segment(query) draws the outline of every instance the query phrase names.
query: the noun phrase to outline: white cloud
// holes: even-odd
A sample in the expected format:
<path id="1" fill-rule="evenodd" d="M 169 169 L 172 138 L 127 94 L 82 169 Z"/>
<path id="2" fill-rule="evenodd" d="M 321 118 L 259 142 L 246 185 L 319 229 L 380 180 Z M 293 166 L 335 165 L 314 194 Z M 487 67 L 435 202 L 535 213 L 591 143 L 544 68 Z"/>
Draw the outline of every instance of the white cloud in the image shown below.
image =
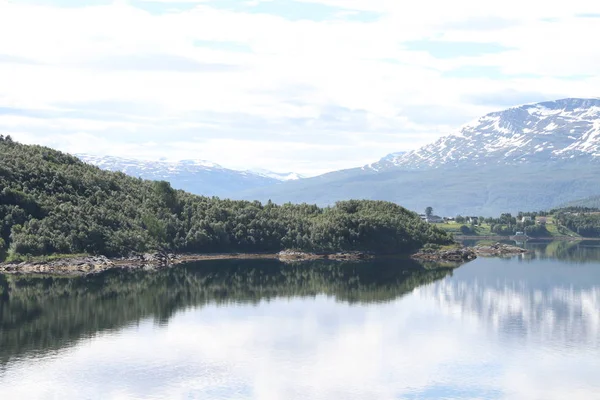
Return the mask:
<path id="1" fill-rule="evenodd" d="M 104 6 L 73 7 L 43 6 L 0 1 L 0 37 L 12 39 L 0 41 L 0 112 L 5 114 L 62 108 L 61 104 L 95 104 L 103 102 L 151 105 L 153 112 L 146 116 L 164 128 L 162 142 L 170 142 L 170 133 L 190 133 L 190 142 L 203 143 L 204 129 L 189 130 L 195 124 L 211 124 L 229 145 L 212 160 L 226 166 L 237 164 L 244 149 L 266 146 L 264 137 L 254 134 L 262 130 L 278 136 L 276 148 L 291 148 L 304 141 L 330 150 L 321 152 L 272 152 L 270 157 L 242 157 L 248 167 L 307 172 L 310 164 L 313 172 L 355 166 L 393 151 L 413 148 L 458 127 L 457 118 L 424 120 L 423 113 L 411 115 L 410 111 L 429 106 L 434 110 L 451 109 L 467 120 L 506 105 L 491 101 L 473 104 L 474 95 L 515 92 L 515 100 L 538 93 L 541 101 L 550 96 L 596 97 L 600 49 L 590 43 L 600 32 L 596 18 L 574 18 L 578 14 L 598 12 L 598 6 L 588 1 L 537 3 L 512 0 L 502 6 L 476 1 L 405 3 L 387 0 L 302 0 L 305 5 L 328 5 L 342 9 L 375 12 L 380 17 L 370 22 L 360 22 L 360 18 L 291 21 L 280 15 L 260 13 L 241 2 L 237 10 L 222 9 L 216 1 L 190 1 L 192 8 L 162 14 L 150 13 L 124 1 Z M 43 140 L 44 123 L 50 130 L 62 126 L 64 136 L 98 132 L 99 125 L 115 134 L 122 123 L 121 138 L 142 136 L 149 128 L 145 124 L 129 125 L 105 115 L 103 123 L 80 118 L 79 123 L 65 122 L 63 115 L 15 124 L 15 117 L 0 118 L 0 128 Z M 511 50 L 478 55 L 462 54 L 456 42 L 496 43 Z M 443 74 L 461 67 L 496 67 L 497 75 L 453 78 Z M 427 40 L 445 41 L 456 57 L 437 58 L 427 51 Z M 333 134 L 341 149 L 349 144 L 347 137 L 358 134 L 363 135 L 353 151 L 339 151 L 329 143 Z M 250 130 L 231 118 L 243 114 L 261 120 Z M 126 140 L 113 140 L 105 152 L 120 153 Z M 404 44 L 410 41 L 424 42 L 422 51 L 407 51 Z M 189 115 L 221 115 L 220 119 L 190 121 Z M 177 158 L 187 150 L 166 146 L 174 153 L 162 155 Z M 354 124 L 348 113 L 364 116 L 360 125 Z M 341 111 L 328 114 L 328 122 L 318 118 L 334 108 Z M 153 4 L 168 6 L 169 1 L 154 0 Z M 248 51 L 232 51 L 233 46 L 241 46 Z M 135 150 L 129 156 L 141 157 Z M 55 145 L 67 149 L 63 142 Z"/>

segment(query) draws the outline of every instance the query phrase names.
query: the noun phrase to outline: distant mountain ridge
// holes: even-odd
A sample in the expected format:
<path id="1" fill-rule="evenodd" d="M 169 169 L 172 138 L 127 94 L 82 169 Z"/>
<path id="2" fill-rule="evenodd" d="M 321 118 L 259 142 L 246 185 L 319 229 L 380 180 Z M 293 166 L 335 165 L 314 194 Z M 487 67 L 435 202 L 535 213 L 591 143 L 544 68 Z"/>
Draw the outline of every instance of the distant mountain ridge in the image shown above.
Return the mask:
<path id="1" fill-rule="evenodd" d="M 441 138 L 433 143 L 411 152 L 393 153 L 383 158 L 378 162 L 365 167 L 379 172 L 391 169 L 425 169 L 466 165 L 477 166 L 493 164 L 506 165 L 516 165 L 535 162 L 550 162 L 576 159 L 580 161 L 593 162 L 600 162 L 600 99 L 577 99 L 572 98 L 513 107 L 502 111 L 491 113 L 463 126 L 458 132 Z"/>
<path id="2" fill-rule="evenodd" d="M 167 180 L 176 188 L 185 190 L 195 194 L 210 196 L 228 197 L 237 192 L 262 187 L 276 185 L 286 180 L 299 179 L 299 175 L 292 173 L 278 173 L 264 170 L 259 172 L 247 171 L 239 171 L 225 168 L 215 163 L 204 160 L 185 160 L 174 162 L 161 160 L 157 161 L 139 160 L 119 157 L 84 154 L 75 154 L 78 158 L 87 163 L 97 166 L 102 169 L 112 171 L 120 171 L 128 175 L 153 180 Z"/>
<path id="3" fill-rule="evenodd" d="M 321 176 L 240 193 L 236 197 L 245 198 L 271 199 L 275 202 L 305 202 L 323 205 L 350 198 L 356 198 L 393 201 L 415 211 L 421 212 L 430 205 L 441 215 L 496 215 L 500 213 L 554 208 L 574 200 L 596 195 L 600 186 L 600 99 L 569 98 L 514 107 L 503 111 L 493 112 L 465 125 L 456 132 L 414 151 L 393 153 L 374 163 L 357 168 L 329 173 Z"/>

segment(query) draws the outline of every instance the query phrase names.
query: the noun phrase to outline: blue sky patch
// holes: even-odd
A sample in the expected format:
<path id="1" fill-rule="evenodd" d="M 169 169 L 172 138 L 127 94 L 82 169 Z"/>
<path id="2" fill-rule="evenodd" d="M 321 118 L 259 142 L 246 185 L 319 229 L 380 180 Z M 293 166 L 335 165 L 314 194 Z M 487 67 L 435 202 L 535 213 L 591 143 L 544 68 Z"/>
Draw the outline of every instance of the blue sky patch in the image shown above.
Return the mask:
<path id="1" fill-rule="evenodd" d="M 151 14 L 156 15 L 160 15 L 170 13 L 182 12 L 191 10 L 199 5 L 199 3 L 181 2 L 170 2 L 166 3 L 149 1 L 139 0 L 130 0 L 129 4 L 135 7 L 143 10 Z"/>
<path id="2" fill-rule="evenodd" d="M 404 43 L 404 49 L 412 51 L 424 51 L 430 53 L 434 58 L 445 59 L 461 57 L 474 57 L 488 54 L 492 54 L 504 52 L 511 49 L 496 43 L 466 42 L 438 41 L 436 40 L 418 40 Z"/>
<path id="3" fill-rule="evenodd" d="M 576 14 L 576 17 L 579 18 L 591 18 L 595 19 L 600 18 L 600 13 L 584 13 L 580 14 Z"/>
<path id="4" fill-rule="evenodd" d="M 201 5 L 207 5 L 214 8 L 238 12 L 243 12 L 253 14 L 264 14 L 278 16 L 291 21 L 306 20 L 320 22 L 337 19 L 367 23 L 377 21 L 382 15 L 375 12 L 353 10 L 323 4 L 291 0 L 283 0 L 261 1 L 254 3 L 236 0 L 212 0 L 192 2 L 183 1 L 161 2 L 146 0 L 129 0 L 128 4 L 134 7 L 145 11 L 153 15 L 159 15 L 189 11 Z M 80 8 L 92 6 L 107 5 L 113 4 L 115 0 L 84 0 L 80 1 L 66 0 L 23 0 L 22 3 L 67 8 Z"/>
<path id="5" fill-rule="evenodd" d="M 255 4 L 236 0 L 208 0 L 205 4 L 211 7 L 233 11 L 255 14 L 264 14 L 277 16 L 292 21 L 308 20 L 309 21 L 320 22 L 339 19 L 350 21 L 365 22 L 365 23 L 377 21 L 382 15 L 375 12 L 352 10 L 340 7 L 331 6 L 324 4 L 290 0 L 283 0 L 261 1 Z"/>
<path id="6" fill-rule="evenodd" d="M 314 3 L 302 2 L 291 0 L 284 0 L 262 1 L 255 4 L 244 2 L 237 0 L 214 0 L 203 3 L 211 7 L 228 10 L 256 14 L 264 14 L 275 15 L 292 21 L 307 20 L 319 22 L 334 19 L 337 13 L 344 10 L 343 9 L 322 4 Z"/>

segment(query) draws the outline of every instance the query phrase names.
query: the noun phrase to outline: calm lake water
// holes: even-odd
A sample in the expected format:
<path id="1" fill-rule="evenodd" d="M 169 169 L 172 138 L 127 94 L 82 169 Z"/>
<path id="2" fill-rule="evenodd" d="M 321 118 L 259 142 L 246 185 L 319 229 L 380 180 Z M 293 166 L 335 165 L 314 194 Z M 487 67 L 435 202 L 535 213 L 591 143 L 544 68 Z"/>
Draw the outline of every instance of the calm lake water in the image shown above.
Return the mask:
<path id="1" fill-rule="evenodd" d="M 409 261 L 367 263 L 286 265 L 271 261 L 210 261 L 157 272 L 112 272 L 92 277 L 73 279 L 31 278 L 0 276 L 0 399 L 13 399 L 329 399 L 600 399 L 600 243 L 558 243 L 526 245 L 535 251 L 512 259 L 478 259 L 455 270 L 426 270 Z"/>

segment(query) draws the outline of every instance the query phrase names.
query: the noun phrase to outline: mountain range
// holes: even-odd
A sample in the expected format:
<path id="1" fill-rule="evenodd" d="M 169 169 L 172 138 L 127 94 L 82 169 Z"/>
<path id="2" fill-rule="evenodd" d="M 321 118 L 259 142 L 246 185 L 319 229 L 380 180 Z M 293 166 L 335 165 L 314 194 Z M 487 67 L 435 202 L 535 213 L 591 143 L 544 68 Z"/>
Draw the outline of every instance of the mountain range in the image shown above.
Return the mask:
<path id="1" fill-rule="evenodd" d="M 119 171 L 135 177 L 140 177 L 144 179 L 169 181 L 175 188 L 206 196 L 231 197 L 236 193 L 246 190 L 275 185 L 288 180 L 300 179 L 301 175 L 294 173 L 280 173 L 266 170 L 248 171 L 239 171 L 225 168 L 215 163 L 204 160 L 185 160 L 174 162 L 162 160 L 156 161 L 140 160 L 109 156 L 99 156 L 87 154 L 75 154 L 78 158 L 87 163 L 109 171 Z"/>
<path id="2" fill-rule="evenodd" d="M 546 209 L 600 193 L 600 99 L 570 98 L 515 107 L 488 114 L 465 125 L 455 132 L 417 150 L 390 154 L 377 162 L 357 168 L 334 172 L 317 177 L 249 191 L 238 195 L 243 198 L 270 199 L 275 202 L 305 202 L 323 205 L 347 198 L 373 199 L 393 201 L 415 211 L 422 211 L 429 205 L 440 215 L 498 215 L 499 213 Z"/>
<path id="3" fill-rule="evenodd" d="M 271 200 L 277 203 L 290 202 L 304 202 L 325 205 L 351 198 L 393 201 L 415 211 L 421 211 L 430 205 L 438 215 L 496 215 L 500 213 L 547 209 L 600 193 L 600 99 L 567 98 L 559 100 L 519 106 L 488 114 L 463 126 L 453 133 L 413 151 L 392 153 L 373 163 L 360 167 L 334 172 L 311 178 L 303 178 L 297 174 L 265 171 L 235 171 L 207 161 L 191 160 L 177 162 L 155 161 L 139 161 L 113 157 L 78 156 L 83 160 L 103 168 L 149 179 L 168 180 L 176 187 L 198 194 L 245 199 Z"/>

